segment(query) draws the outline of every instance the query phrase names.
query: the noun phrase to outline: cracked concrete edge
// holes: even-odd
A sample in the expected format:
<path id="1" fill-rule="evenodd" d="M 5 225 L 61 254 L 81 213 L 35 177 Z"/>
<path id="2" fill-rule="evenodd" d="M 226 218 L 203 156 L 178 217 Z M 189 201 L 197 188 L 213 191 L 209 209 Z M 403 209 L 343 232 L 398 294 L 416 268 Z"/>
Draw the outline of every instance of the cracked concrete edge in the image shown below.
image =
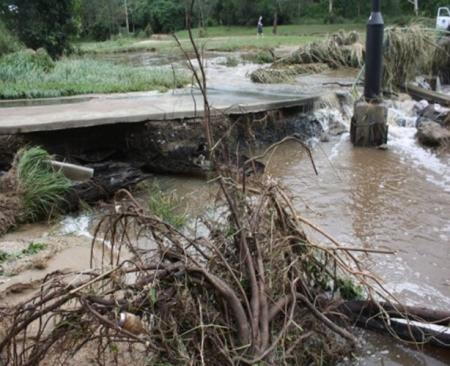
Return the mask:
<path id="1" fill-rule="evenodd" d="M 197 118 L 202 117 L 204 112 L 203 110 L 186 109 L 184 110 L 169 112 L 158 112 L 137 114 L 128 116 L 88 117 L 49 121 L 49 122 L 44 121 L 36 123 L 27 123 L 22 121 L 19 125 L 0 126 L 0 135 L 6 135 L 23 134 L 42 131 L 49 131 L 64 130 L 125 123 L 138 123 L 154 121 L 169 121 L 173 120 Z M 320 96 L 314 96 L 312 97 L 292 98 L 270 102 L 259 102 L 247 104 L 239 104 L 228 107 L 220 107 L 211 109 L 212 114 L 219 115 L 226 115 L 230 116 L 235 115 L 257 113 L 280 109 L 300 107 L 314 103 Z"/>

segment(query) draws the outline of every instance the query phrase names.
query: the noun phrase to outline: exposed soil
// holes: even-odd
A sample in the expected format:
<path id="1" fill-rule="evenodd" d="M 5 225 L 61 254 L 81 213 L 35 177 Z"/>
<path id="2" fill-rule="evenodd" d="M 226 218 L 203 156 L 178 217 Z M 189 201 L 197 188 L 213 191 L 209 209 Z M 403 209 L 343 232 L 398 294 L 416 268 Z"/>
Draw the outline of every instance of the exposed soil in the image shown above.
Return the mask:
<path id="1" fill-rule="evenodd" d="M 0 235 L 5 234 L 8 230 L 16 225 L 16 219 L 19 215 L 21 211 L 22 207 L 20 199 L 13 193 L 7 194 L 0 193 Z"/>

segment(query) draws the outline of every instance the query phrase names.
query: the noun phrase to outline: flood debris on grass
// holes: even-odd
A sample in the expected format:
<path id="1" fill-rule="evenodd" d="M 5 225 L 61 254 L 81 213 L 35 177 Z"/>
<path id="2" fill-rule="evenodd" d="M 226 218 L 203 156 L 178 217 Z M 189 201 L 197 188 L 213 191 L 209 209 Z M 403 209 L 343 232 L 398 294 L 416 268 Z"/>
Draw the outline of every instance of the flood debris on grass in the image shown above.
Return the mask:
<path id="1" fill-rule="evenodd" d="M 444 37 L 438 40 L 435 30 L 425 28 L 420 25 L 413 25 L 404 28 L 398 27 L 390 27 L 385 30 L 384 67 L 383 86 L 386 91 L 393 92 L 403 89 L 408 82 L 414 81 L 417 76 L 421 75 L 432 76 L 440 75 L 445 82 L 449 80 L 450 60 L 450 44 L 449 37 Z M 346 33 L 339 32 L 320 42 L 312 43 L 300 48 L 288 56 L 275 61 L 271 68 L 256 71 L 252 78 L 253 81 L 266 83 L 275 82 L 291 82 L 293 77 L 292 65 L 326 64 L 332 68 L 350 67 L 359 69 L 363 67 L 365 60 L 365 47 L 361 42 L 359 34 L 355 32 Z M 314 73 L 317 71 L 311 68 L 310 73 Z"/>
<path id="2" fill-rule="evenodd" d="M 324 41 L 310 44 L 303 47 L 286 57 L 274 60 L 270 68 L 260 68 L 251 73 L 250 77 L 253 82 L 258 83 L 272 84 L 277 83 L 290 83 L 294 82 L 297 76 L 303 74 L 315 74 L 323 72 L 331 68 L 346 67 L 361 68 L 364 62 L 364 48 L 360 41 L 358 32 L 352 32 L 348 33 L 341 32 L 334 34 Z"/>
<path id="3" fill-rule="evenodd" d="M 441 38 L 438 42 L 438 48 L 436 49 L 436 53 L 433 64 L 433 74 L 439 76 L 440 76 L 441 80 L 443 84 L 450 84 L 450 32 L 446 36 Z"/>
<path id="4" fill-rule="evenodd" d="M 274 66 L 267 68 L 260 68 L 254 71 L 250 74 L 250 78 L 253 82 L 258 83 L 270 84 L 285 83 L 290 83 L 294 82 L 297 76 L 304 74 L 314 74 L 323 72 L 329 70 L 328 64 L 322 63 L 312 63 L 308 64 L 290 65 L 282 67 L 278 66 Z"/>
<path id="5" fill-rule="evenodd" d="M 436 52 L 436 36 L 435 32 L 418 25 L 412 25 L 406 28 L 395 27 L 386 29 L 385 34 L 384 67 L 384 73 L 383 84 L 385 89 L 390 91 L 397 90 L 404 87 L 406 83 L 412 81 L 418 76 L 423 74 L 428 75 L 432 75 L 432 67 Z"/>
<path id="6" fill-rule="evenodd" d="M 360 68 L 364 63 L 364 47 L 360 42 L 359 34 L 354 31 L 349 33 L 339 32 L 333 35 L 321 42 L 315 42 L 305 46 L 292 53 L 291 55 L 276 62 L 277 64 L 282 65 L 321 63 L 327 63 L 331 68 L 346 67 Z"/>

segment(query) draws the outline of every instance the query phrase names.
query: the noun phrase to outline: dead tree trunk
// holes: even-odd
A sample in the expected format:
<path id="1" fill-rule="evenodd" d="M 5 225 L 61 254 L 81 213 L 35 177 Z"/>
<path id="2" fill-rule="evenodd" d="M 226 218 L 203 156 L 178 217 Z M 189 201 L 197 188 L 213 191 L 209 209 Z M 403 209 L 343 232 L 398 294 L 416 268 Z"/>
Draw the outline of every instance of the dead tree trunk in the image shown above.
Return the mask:
<path id="1" fill-rule="evenodd" d="M 275 36 L 277 34 L 278 20 L 278 12 L 279 11 L 275 10 L 274 15 L 273 25 L 273 29 L 272 31 Z"/>
<path id="2" fill-rule="evenodd" d="M 103 163 L 90 165 L 95 170 L 95 174 L 93 178 L 85 182 L 74 185 L 65 197 L 66 201 L 66 205 L 65 209 L 68 211 L 74 211 L 80 208 L 82 202 L 92 204 L 98 201 L 110 198 L 117 190 L 128 188 L 148 178 L 150 175 L 143 173 L 140 169 L 133 167 L 129 164 L 116 162 Z"/>
<path id="3" fill-rule="evenodd" d="M 415 307 L 400 305 L 396 305 L 389 303 L 376 303 L 372 301 L 350 301 L 344 303 L 339 306 L 339 310 L 350 318 L 354 323 L 360 327 L 376 331 L 385 334 L 395 335 L 401 339 L 419 343 L 428 343 L 440 347 L 448 348 L 450 344 L 450 328 L 447 327 L 450 322 L 450 311 L 440 311 L 422 307 Z M 406 315 L 409 319 L 404 319 Z"/>

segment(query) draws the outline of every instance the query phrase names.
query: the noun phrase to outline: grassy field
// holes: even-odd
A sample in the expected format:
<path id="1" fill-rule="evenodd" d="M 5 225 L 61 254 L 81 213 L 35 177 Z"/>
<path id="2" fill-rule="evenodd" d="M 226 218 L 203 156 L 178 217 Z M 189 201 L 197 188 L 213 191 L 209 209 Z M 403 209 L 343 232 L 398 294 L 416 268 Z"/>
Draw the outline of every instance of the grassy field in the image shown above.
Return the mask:
<path id="1" fill-rule="evenodd" d="M 79 59 L 64 59 L 54 62 L 42 56 L 25 51 L 6 55 L 0 59 L 0 99 L 36 98 L 55 97 L 95 93 L 110 93 L 157 90 L 162 91 L 188 84 L 190 80 L 187 74 L 176 72 L 175 77 L 172 70 L 160 68 L 133 67 L 85 58 Z"/>
<path id="2" fill-rule="evenodd" d="M 210 27 L 207 31 L 207 37 L 196 38 L 200 45 L 204 46 L 206 50 L 223 51 L 233 51 L 254 49 L 273 48 L 284 46 L 291 46 L 293 47 L 319 40 L 324 36 L 342 29 L 346 31 L 355 30 L 364 32 L 365 24 L 340 24 L 326 25 L 322 24 L 312 25 L 294 25 L 278 26 L 278 35 L 273 35 L 271 27 L 266 27 L 264 37 L 260 38 L 256 38 L 256 29 L 252 27 Z M 139 39 L 130 37 L 126 38 L 121 38 L 104 42 L 83 42 L 78 45 L 82 52 L 91 53 L 101 53 L 122 52 L 141 51 L 170 52 L 177 48 L 174 40 L 170 36 L 166 36 L 159 39 L 154 38 L 148 39 Z M 186 49 L 190 49 L 190 45 L 187 31 L 181 31 L 176 33 L 182 44 Z M 199 34 L 198 30 L 194 28 L 193 33 L 195 37 Z"/>

